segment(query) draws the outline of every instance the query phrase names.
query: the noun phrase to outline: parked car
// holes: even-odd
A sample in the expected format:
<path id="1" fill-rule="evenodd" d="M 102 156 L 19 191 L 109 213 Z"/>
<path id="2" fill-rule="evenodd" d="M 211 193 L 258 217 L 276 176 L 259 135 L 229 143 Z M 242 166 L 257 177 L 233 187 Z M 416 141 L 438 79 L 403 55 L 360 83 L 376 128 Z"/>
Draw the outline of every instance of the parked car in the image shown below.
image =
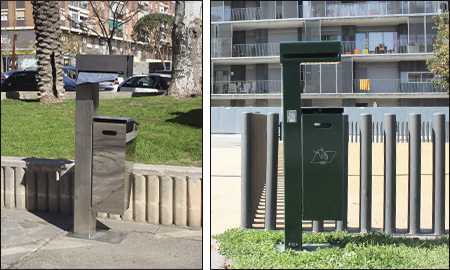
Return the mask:
<path id="1" fill-rule="evenodd" d="M 74 66 L 70 66 L 64 65 L 63 67 L 64 75 L 76 81 L 77 78 L 76 73 L 76 67 Z"/>
<path id="2" fill-rule="evenodd" d="M 155 95 L 167 93 L 167 89 L 157 88 L 154 86 L 160 86 L 160 82 L 157 83 L 155 78 L 159 78 L 159 77 L 147 75 L 137 75 L 126 80 L 120 84 L 117 91 L 120 92 L 131 92 L 139 94 L 150 94 Z"/>
<path id="3" fill-rule="evenodd" d="M 172 74 L 172 70 L 158 70 L 153 73 L 158 74 L 167 74 L 171 75 Z"/>
<path id="4" fill-rule="evenodd" d="M 7 78 L 13 73 L 16 71 L 14 70 L 12 70 L 1 74 L 1 81 L 3 84 L 3 81 Z"/>
<path id="5" fill-rule="evenodd" d="M 119 77 L 121 76 L 117 77 L 115 81 L 110 81 L 100 82 L 99 85 L 99 91 L 102 92 L 118 92 L 118 88 L 121 82 L 122 83 L 124 81 L 123 77 Z"/>
<path id="6" fill-rule="evenodd" d="M 165 74 L 150 74 L 148 75 L 153 83 L 153 87 L 158 89 L 162 89 L 167 90 L 169 87 L 171 83 L 171 75 Z"/>
<path id="7" fill-rule="evenodd" d="M 2 78 L 1 89 L 2 92 L 17 91 L 38 91 L 38 84 L 37 86 L 38 79 L 38 75 L 36 70 L 30 70 L 20 71 L 14 70 L 2 74 Z M 76 91 L 76 82 L 68 77 L 67 76 L 63 76 L 64 87 L 66 91 Z M 3 75 L 5 75 L 5 79 L 3 79 Z"/>

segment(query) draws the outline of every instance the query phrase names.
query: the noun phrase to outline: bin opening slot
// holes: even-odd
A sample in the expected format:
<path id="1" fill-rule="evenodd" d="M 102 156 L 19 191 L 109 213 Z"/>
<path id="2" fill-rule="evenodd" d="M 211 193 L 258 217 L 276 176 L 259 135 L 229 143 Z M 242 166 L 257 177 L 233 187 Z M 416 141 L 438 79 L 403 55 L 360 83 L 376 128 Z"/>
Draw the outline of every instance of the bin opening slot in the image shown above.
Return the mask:
<path id="1" fill-rule="evenodd" d="M 331 123 L 314 123 L 314 127 L 317 128 L 331 128 Z"/>
<path id="2" fill-rule="evenodd" d="M 338 57 L 338 53 L 336 52 L 322 52 L 318 53 L 286 53 L 282 56 L 285 58 L 288 59 L 303 58 L 301 59 L 316 58 L 336 58 Z"/>
<path id="3" fill-rule="evenodd" d="M 117 135 L 117 132 L 113 130 L 103 130 L 102 133 L 104 135 L 113 136 Z"/>

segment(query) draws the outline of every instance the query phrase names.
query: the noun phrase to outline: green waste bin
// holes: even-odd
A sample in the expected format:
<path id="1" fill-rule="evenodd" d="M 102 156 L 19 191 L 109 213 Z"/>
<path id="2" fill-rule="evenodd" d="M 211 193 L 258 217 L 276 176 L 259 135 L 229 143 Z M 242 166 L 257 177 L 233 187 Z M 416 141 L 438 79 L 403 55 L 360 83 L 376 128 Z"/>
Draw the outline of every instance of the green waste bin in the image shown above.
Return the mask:
<path id="1" fill-rule="evenodd" d="M 342 220 L 343 164 L 343 108 L 302 108 L 302 117 L 303 181 L 303 220 Z"/>

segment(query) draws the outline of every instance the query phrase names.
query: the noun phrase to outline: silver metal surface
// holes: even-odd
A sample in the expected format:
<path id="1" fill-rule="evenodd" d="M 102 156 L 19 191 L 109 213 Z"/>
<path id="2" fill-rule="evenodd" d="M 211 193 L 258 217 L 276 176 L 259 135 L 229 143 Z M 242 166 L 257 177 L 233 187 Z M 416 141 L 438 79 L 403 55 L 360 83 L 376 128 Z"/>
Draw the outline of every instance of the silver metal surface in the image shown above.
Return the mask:
<path id="1" fill-rule="evenodd" d="M 82 54 L 76 54 L 76 67 L 77 75 L 80 71 L 96 73 L 99 72 L 120 74 L 123 76 L 128 77 L 133 75 L 133 55 L 96 55 L 88 54 L 90 55 Z"/>
<path id="2" fill-rule="evenodd" d="M 92 185 L 92 208 L 94 211 L 105 212 L 115 214 L 123 214 L 124 210 L 125 186 L 125 163 L 126 141 L 126 124 L 120 123 L 97 122 L 93 121 L 93 162 Z"/>
<path id="3" fill-rule="evenodd" d="M 96 213 L 91 211 L 91 185 L 92 163 L 92 117 L 98 114 L 99 95 L 98 88 L 98 83 L 92 84 L 77 85 L 76 102 L 76 116 L 75 139 L 75 165 L 74 198 L 74 233 L 91 236 L 96 232 L 95 223 L 96 225 Z"/>

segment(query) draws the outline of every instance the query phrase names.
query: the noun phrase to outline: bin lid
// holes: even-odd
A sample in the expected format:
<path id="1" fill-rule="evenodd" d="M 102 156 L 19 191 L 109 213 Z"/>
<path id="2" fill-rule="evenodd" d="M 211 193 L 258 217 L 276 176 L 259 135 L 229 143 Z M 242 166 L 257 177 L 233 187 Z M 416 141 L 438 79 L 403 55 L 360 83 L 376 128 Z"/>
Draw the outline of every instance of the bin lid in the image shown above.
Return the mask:
<path id="1" fill-rule="evenodd" d="M 113 81 L 117 78 L 119 74 L 111 73 L 93 73 L 83 72 L 79 72 L 76 83 L 77 85 L 81 84 L 90 83 L 97 83 L 107 81 Z"/>
<path id="2" fill-rule="evenodd" d="M 97 116 L 93 117 L 93 122 L 98 122 L 115 123 L 119 123 L 126 124 L 126 133 L 132 132 L 133 130 L 137 130 L 138 125 L 139 127 L 139 122 L 133 118 L 121 117 L 101 116 Z"/>
<path id="3" fill-rule="evenodd" d="M 338 108 L 329 107 L 325 108 L 302 108 L 302 114 L 341 114 L 345 111 L 344 110 L 343 108 Z"/>

